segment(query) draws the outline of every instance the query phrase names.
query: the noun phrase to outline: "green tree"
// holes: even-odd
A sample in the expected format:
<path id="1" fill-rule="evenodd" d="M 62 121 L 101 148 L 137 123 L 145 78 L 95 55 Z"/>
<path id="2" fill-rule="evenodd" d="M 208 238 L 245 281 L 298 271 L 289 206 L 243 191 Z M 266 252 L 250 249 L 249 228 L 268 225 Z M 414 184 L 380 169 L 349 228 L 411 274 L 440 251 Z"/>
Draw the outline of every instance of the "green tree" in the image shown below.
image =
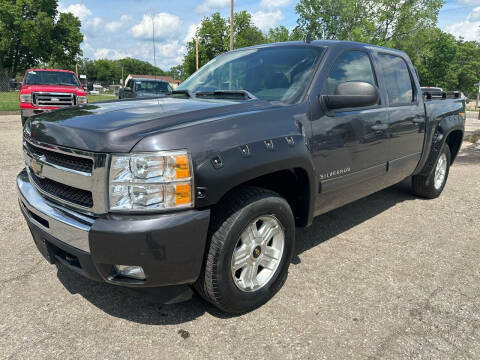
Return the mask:
<path id="1" fill-rule="evenodd" d="M 300 0 L 296 7 L 296 11 L 299 16 L 298 22 L 298 29 L 306 36 L 321 39 L 331 39 L 360 41 L 383 45 L 390 45 L 400 41 L 415 38 L 416 34 L 434 28 L 437 22 L 439 10 L 443 6 L 444 0 L 407 0 L 403 1 L 393 0 Z"/>
<path id="2" fill-rule="evenodd" d="M 457 75 L 458 83 L 458 89 L 462 91 L 473 99 L 476 95 L 476 89 L 475 84 L 480 80 L 480 43 L 473 41 L 464 41 L 461 38 L 457 43 L 457 57 L 456 62 L 458 66 L 458 71 Z"/>
<path id="3" fill-rule="evenodd" d="M 273 28 L 269 30 L 267 36 L 266 34 L 266 39 L 267 41 L 272 43 L 281 42 L 285 42 L 290 40 L 290 33 L 289 31 L 286 27 L 282 26 L 278 26 L 280 27 Z"/>
<path id="4" fill-rule="evenodd" d="M 202 66 L 215 57 L 229 50 L 229 19 L 222 18 L 220 13 L 215 13 L 203 19 L 196 35 L 199 40 L 199 64 Z M 254 25 L 250 14 L 244 11 L 234 14 L 234 47 L 237 48 L 256 45 L 266 42 L 266 39 L 262 32 Z M 184 71 L 184 76 L 187 77 L 196 71 L 195 38 L 187 44 L 187 51 L 183 61 Z"/>
<path id="5" fill-rule="evenodd" d="M 89 81 L 96 81 L 100 82 L 104 85 L 108 85 L 113 83 L 118 84 L 122 78 L 122 69 L 123 71 L 123 81 L 129 74 L 146 75 L 158 75 L 160 76 L 168 74 L 160 68 L 154 66 L 148 62 L 132 58 L 125 58 L 123 59 L 115 60 L 101 59 L 97 60 L 83 59 L 79 61 L 79 72 L 86 75 Z"/>
<path id="6" fill-rule="evenodd" d="M 456 89 L 458 85 L 458 64 L 456 63 L 458 46 L 457 41 L 452 35 L 445 33 L 439 29 L 434 29 L 429 35 L 427 40 L 421 50 L 422 54 L 421 58 L 414 58 L 414 63 L 416 66 L 422 84 L 428 86 L 439 86 L 446 89 Z"/>
<path id="7" fill-rule="evenodd" d="M 272 28 L 266 33 L 265 37 L 265 41 L 269 43 L 284 42 L 291 41 L 304 40 L 304 35 L 296 28 L 290 31 L 284 26 L 277 26 L 279 27 Z"/>
<path id="8" fill-rule="evenodd" d="M 83 36 L 80 31 L 81 23 L 79 19 L 70 13 L 60 13 L 58 20 L 53 28 L 51 42 L 51 60 L 54 64 L 55 67 L 70 68 L 75 64 L 78 56 L 82 53 L 80 45 L 83 40 Z"/>
<path id="9" fill-rule="evenodd" d="M 183 64 L 179 64 L 179 65 L 171 67 L 167 74 L 168 75 L 177 80 L 178 80 L 182 81 L 186 79 L 186 76 Z"/>
<path id="10" fill-rule="evenodd" d="M 75 58 L 81 54 L 80 43 L 84 40 L 79 28 L 79 21 L 72 15 L 58 15 L 57 9 L 58 5 L 57 0 L 0 0 L 0 86 L 5 86 L 5 80 L 30 67 L 42 62 L 58 62 L 65 66 L 72 65 Z"/>
<path id="11" fill-rule="evenodd" d="M 234 48 L 241 48 L 264 43 L 266 38 L 259 28 L 254 25 L 252 19 L 251 14 L 245 11 L 238 12 L 234 16 Z"/>

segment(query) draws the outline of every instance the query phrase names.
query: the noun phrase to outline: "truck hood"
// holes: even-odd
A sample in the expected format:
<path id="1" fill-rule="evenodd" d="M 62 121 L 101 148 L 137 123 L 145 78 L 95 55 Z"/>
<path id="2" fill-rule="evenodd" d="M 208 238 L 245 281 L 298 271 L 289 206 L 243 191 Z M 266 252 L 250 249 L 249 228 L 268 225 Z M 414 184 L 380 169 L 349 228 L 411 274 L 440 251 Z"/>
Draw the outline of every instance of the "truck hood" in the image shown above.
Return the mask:
<path id="1" fill-rule="evenodd" d="M 77 94 L 80 93 L 84 93 L 84 92 L 83 88 L 75 86 L 53 85 L 24 85 L 21 89 L 21 93 L 42 92 L 58 92 L 73 93 Z"/>
<path id="2" fill-rule="evenodd" d="M 185 99 L 167 97 L 158 99 L 117 101 L 93 104 L 61 109 L 33 117 L 25 124 L 25 134 L 35 140 L 49 144 L 96 152 L 116 152 L 127 153 L 145 136 L 161 132 L 167 132 L 179 127 L 191 126 L 208 121 L 220 121 L 225 118 L 241 114 L 263 110 L 273 106 L 268 102 L 256 100 L 240 102 L 236 101 Z M 179 144 L 179 148 L 188 147 L 188 144 Z"/>

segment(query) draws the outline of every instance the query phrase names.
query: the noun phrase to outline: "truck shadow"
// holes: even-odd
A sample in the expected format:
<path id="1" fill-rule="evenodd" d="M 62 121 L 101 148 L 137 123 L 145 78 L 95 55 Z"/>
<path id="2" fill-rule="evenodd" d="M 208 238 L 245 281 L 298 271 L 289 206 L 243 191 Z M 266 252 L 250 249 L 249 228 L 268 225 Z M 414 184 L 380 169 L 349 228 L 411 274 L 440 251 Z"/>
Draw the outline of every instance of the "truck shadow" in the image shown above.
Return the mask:
<path id="1" fill-rule="evenodd" d="M 189 289 L 185 294 L 189 300 L 171 305 L 163 305 L 167 300 L 161 289 L 143 290 L 136 290 L 90 281 L 59 265 L 57 274 L 58 278 L 70 293 L 80 295 L 96 307 L 112 316 L 147 325 L 176 325 L 191 321 L 207 313 L 215 317 L 224 319 L 232 317 L 221 312 L 195 295 Z M 312 226 L 305 229 L 297 229 L 296 244 L 296 252 L 292 264 L 301 264 L 300 255 L 304 252 L 350 229 L 387 210 L 400 202 L 416 199 L 409 191 L 410 184 L 407 180 L 402 183 L 316 218 Z"/>
<path id="2" fill-rule="evenodd" d="M 480 150 L 476 150 L 477 144 L 471 144 L 464 142 L 464 145 L 458 155 L 456 159 L 454 164 L 473 165 L 475 165 L 480 164 Z"/>

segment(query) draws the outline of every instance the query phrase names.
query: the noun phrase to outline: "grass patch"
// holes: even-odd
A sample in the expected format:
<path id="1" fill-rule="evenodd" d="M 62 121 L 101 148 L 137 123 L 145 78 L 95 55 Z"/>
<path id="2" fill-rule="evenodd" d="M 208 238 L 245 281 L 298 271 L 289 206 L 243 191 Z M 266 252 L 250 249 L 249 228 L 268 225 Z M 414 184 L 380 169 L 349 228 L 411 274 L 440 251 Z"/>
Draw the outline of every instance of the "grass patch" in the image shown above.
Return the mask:
<path id="1" fill-rule="evenodd" d="M 19 111 L 19 92 L 11 91 L 13 92 L 0 92 L 0 111 Z"/>
<path id="2" fill-rule="evenodd" d="M 118 99 L 118 97 L 113 95 L 88 95 L 88 102 L 90 103 L 99 102 L 103 101 L 114 100 Z"/>
<path id="3" fill-rule="evenodd" d="M 19 104 L 19 92 L 12 91 L 10 92 L 0 92 L 0 111 L 20 111 Z M 118 98 L 118 97 L 111 95 L 88 95 L 88 102 L 91 103 L 103 101 L 114 100 Z"/>

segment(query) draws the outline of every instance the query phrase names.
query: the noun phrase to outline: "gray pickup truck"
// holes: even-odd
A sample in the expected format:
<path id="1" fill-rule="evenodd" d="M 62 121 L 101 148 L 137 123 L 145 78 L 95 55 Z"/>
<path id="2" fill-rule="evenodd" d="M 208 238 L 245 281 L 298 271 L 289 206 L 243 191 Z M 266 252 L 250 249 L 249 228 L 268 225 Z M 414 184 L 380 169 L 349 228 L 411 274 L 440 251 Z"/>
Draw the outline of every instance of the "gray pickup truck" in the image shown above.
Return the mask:
<path id="1" fill-rule="evenodd" d="M 184 82 L 177 91 L 156 99 L 131 100 L 83 105 L 33 117 L 25 124 L 23 146 L 26 166 L 17 179 L 20 206 L 39 250 L 52 263 L 58 263 L 90 279 L 127 287 L 191 286 L 205 299 L 224 311 L 235 314 L 248 312 L 267 302 L 284 284 L 295 248 L 295 228 L 310 225 L 315 217 L 411 177 L 413 193 L 426 198 L 437 198 L 444 188 L 451 167 L 461 146 L 464 132 L 465 103 L 456 97 L 430 100 L 423 97 L 415 70 L 407 55 L 401 51 L 358 43 L 334 41 L 314 41 L 273 44 L 236 50 L 215 58 Z"/>

